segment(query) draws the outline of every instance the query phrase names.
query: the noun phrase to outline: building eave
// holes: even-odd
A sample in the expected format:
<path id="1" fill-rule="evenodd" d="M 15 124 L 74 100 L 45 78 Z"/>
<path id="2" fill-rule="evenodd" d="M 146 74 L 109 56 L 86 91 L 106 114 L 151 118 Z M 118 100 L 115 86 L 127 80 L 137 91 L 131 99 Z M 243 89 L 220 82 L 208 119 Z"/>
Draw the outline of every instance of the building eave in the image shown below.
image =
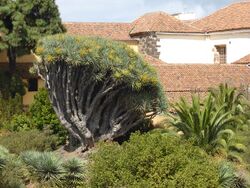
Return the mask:
<path id="1" fill-rule="evenodd" d="M 231 34 L 235 34 L 250 33 L 250 29 L 238 29 L 236 30 L 231 30 L 219 31 L 207 32 L 203 32 L 199 33 L 193 32 L 188 33 L 184 32 L 156 32 L 157 35 L 171 35 L 188 36 L 203 36 L 220 35 Z"/>

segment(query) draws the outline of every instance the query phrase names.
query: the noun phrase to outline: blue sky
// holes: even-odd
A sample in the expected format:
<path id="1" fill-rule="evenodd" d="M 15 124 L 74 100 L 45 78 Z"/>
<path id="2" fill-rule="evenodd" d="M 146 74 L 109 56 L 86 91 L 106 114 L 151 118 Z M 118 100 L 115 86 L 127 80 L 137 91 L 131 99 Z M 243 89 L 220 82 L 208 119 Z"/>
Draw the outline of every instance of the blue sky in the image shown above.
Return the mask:
<path id="1" fill-rule="evenodd" d="M 164 11 L 168 13 L 188 12 L 194 12 L 198 18 L 210 14 L 216 10 L 237 1 L 238 0 L 171 0 L 173 1 L 167 0 L 55 0 L 58 6 L 61 14 L 62 21 L 87 22 L 130 22 L 147 12 L 158 11 Z"/>

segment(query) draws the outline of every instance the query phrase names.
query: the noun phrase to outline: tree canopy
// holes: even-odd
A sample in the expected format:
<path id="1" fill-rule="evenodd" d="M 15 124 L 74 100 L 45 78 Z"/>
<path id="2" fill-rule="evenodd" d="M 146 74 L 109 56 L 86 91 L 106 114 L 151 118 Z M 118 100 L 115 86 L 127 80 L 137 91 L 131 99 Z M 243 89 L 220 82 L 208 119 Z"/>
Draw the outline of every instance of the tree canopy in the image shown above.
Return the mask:
<path id="1" fill-rule="evenodd" d="M 30 53 L 30 50 L 34 48 L 38 39 L 43 36 L 64 32 L 65 29 L 61 22 L 59 12 L 54 0 L 0 0 L 0 32 L 1 30 L 0 39 L 0 50 L 5 50 L 6 48 L 10 64 L 10 69 L 15 70 L 16 56 L 20 55 L 24 53 Z"/>
<path id="2" fill-rule="evenodd" d="M 73 136 L 83 145 L 89 145 L 95 141 L 102 139 L 112 139 L 121 136 L 132 128 L 137 126 L 145 120 L 154 117 L 157 113 L 162 111 L 166 107 L 164 95 L 157 77 L 156 71 L 139 55 L 124 43 L 112 41 L 105 39 L 99 38 L 77 37 L 65 35 L 56 35 L 43 38 L 39 41 L 36 49 L 36 53 L 39 57 L 39 61 L 34 65 L 38 70 L 40 75 L 45 79 L 54 108 L 61 121 Z"/>

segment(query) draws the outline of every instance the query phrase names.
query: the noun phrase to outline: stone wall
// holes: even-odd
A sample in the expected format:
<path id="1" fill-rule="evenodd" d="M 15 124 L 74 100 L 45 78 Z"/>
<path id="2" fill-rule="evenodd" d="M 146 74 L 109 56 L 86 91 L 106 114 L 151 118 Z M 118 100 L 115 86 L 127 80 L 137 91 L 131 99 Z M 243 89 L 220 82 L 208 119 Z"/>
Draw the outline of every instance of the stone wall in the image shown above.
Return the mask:
<path id="1" fill-rule="evenodd" d="M 155 32 L 151 32 L 149 33 L 145 33 L 140 35 L 139 38 L 139 50 L 142 54 L 146 54 L 156 58 L 159 58 L 160 54 L 159 50 L 158 52 L 158 47 L 161 47 L 157 45 L 157 43 L 159 40 L 156 35 Z"/>

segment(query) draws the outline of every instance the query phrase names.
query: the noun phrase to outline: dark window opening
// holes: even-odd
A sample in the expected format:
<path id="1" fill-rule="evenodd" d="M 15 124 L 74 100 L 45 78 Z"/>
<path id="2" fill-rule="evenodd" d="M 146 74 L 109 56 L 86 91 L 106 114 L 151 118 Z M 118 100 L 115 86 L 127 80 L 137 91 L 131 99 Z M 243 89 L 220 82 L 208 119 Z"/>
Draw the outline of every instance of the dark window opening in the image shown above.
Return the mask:
<path id="1" fill-rule="evenodd" d="M 219 63 L 222 64 L 226 64 L 227 63 L 226 58 L 227 60 L 226 45 L 217 45 L 219 46 L 215 46 L 217 51 L 219 55 Z"/>
<path id="2" fill-rule="evenodd" d="M 34 91 L 38 91 L 38 79 L 34 78 L 30 79 L 28 81 L 28 91 L 32 91 L 30 92 Z"/>

